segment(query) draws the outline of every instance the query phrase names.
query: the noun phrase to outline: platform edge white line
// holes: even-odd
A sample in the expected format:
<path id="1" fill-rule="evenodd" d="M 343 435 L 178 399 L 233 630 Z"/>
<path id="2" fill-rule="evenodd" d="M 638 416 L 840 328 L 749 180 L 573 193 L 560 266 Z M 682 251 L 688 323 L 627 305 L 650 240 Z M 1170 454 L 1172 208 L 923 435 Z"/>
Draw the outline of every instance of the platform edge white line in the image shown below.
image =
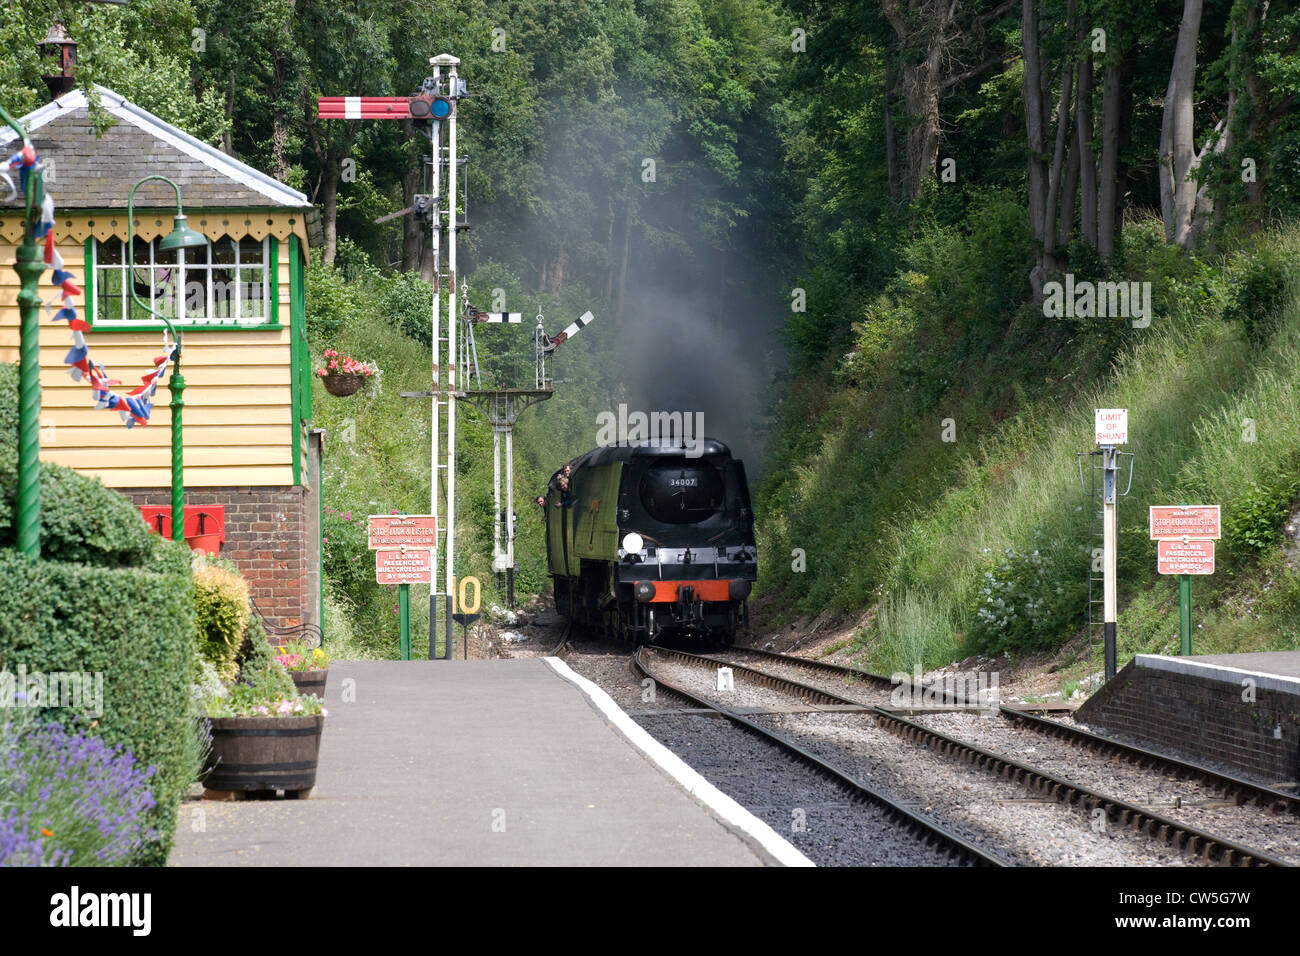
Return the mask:
<path id="1" fill-rule="evenodd" d="M 814 863 L 768 825 L 712 784 L 675 754 L 653 737 L 614 702 L 604 690 L 588 679 L 576 673 L 557 657 L 548 656 L 543 659 L 557 675 L 571 682 L 583 692 L 609 722 L 652 761 L 720 818 L 748 835 L 784 866 L 811 867 Z"/>

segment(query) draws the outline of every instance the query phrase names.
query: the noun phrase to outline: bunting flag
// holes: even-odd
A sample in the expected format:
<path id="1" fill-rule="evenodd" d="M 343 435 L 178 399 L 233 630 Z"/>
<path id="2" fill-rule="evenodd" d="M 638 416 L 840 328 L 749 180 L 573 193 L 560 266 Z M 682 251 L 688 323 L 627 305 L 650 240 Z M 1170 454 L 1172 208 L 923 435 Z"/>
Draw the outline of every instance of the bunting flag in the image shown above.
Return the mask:
<path id="1" fill-rule="evenodd" d="M 64 269 L 64 262 L 55 245 L 53 232 L 55 210 L 52 196 L 46 191 L 33 232 L 34 237 L 44 242 L 44 263 L 52 270 L 51 283 L 59 291 L 46 302 L 47 315 L 53 311 L 55 302 L 61 302 L 61 307 L 53 315 L 53 321 L 67 321 L 74 344 L 63 360 L 73 381 L 86 381 L 92 389 L 93 403 L 96 408 L 117 411 L 127 428 L 148 424 L 157 387 L 166 374 L 175 351 L 175 343 L 169 342 L 164 333 L 164 353 L 154 359 L 154 369 L 143 376 L 141 385 L 122 395 L 113 390 L 122 383 L 108 378 L 105 368 L 91 359 L 85 337 L 91 326 L 78 316 L 74 301 L 82 292 L 73 275 Z M 26 195 L 29 179 L 40 159 L 28 143 L 9 158 L 8 169 L 18 171 L 19 181 L 16 191 L 11 176 L 0 173 L 0 177 L 14 194 Z"/>

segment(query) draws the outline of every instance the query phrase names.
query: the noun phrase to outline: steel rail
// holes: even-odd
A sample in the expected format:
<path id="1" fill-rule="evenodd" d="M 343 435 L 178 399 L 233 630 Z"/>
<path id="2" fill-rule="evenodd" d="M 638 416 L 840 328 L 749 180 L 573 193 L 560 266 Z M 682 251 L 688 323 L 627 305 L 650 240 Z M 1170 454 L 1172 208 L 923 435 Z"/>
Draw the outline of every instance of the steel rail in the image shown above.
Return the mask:
<path id="1" fill-rule="evenodd" d="M 907 740 L 924 745 L 942 755 L 955 758 L 1072 807 L 1089 811 L 1102 808 L 1108 822 L 1143 834 L 1185 853 L 1194 853 L 1211 862 L 1234 866 L 1291 866 L 1286 861 L 1215 834 L 1200 829 L 1059 776 L 913 722 L 902 715 L 878 706 L 867 706 L 878 725 Z M 825 690 L 736 663 L 681 651 L 653 649 L 690 666 L 714 668 L 720 664 L 750 676 L 757 684 L 826 704 L 861 704 Z M 705 701 L 709 706 L 722 710 L 718 705 Z"/>
<path id="2" fill-rule="evenodd" d="M 942 850 L 952 859 L 963 865 L 976 866 L 1008 866 L 1008 862 L 949 831 L 936 821 L 908 809 L 869 785 L 848 774 L 807 750 L 785 735 L 760 725 L 740 714 L 681 688 L 657 675 L 645 659 L 644 648 L 638 648 L 633 657 L 634 665 L 642 674 L 655 682 L 655 686 L 686 701 L 715 712 L 753 734 L 778 746 L 823 778 L 845 791 L 853 803 L 868 802 L 880 808 L 905 831 L 927 846 Z M 652 647 L 655 654 L 677 654 L 681 653 Z M 826 697 L 836 696 L 811 688 L 804 688 Z"/>
<path id="3" fill-rule="evenodd" d="M 1300 797 L 1236 775 L 1109 737 L 1010 707 L 1001 704 L 998 709 L 1001 717 L 1024 728 L 1059 739 L 1075 747 L 1119 757 L 1142 769 L 1152 769 L 1219 788 L 1227 799 L 1233 799 L 1240 805 L 1249 804 L 1270 809 L 1274 812 L 1300 815 Z M 889 679 L 857 668 L 748 648 L 731 648 L 722 654 L 752 654 L 796 668 L 876 682 L 892 683 Z M 709 655 L 712 660 L 721 655 Z"/>

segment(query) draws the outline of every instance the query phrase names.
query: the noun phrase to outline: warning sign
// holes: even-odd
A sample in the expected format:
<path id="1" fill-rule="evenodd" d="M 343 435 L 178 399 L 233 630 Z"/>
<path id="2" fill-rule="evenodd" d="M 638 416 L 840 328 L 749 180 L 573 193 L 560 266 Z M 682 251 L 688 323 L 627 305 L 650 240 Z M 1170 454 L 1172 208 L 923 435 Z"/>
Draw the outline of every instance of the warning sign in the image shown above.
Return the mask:
<path id="1" fill-rule="evenodd" d="M 1217 539 L 1221 538 L 1219 505 L 1191 505 L 1187 506 L 1151 506 L 1149 510 L 1150 537 L 1157 540 L 1190 538 L 1201 539 Z"/>
<path id="2" fill-rule="evenodd" d="M 368 519 L 369 549 L 390 548 L 397 548 L 403 545 L 413 548 L 437 548 L 437 520 L 435 515 L 369 515 Z"/>
<path id="3" fill-rule="evenodd" d="M 1210 575 L 1214 573 L 1215 546 L 1213 540 L 1192 540 L 1185 541 L 1163 540 L 1158 541 L 1158 573 L 1170 575 Z"/>
<path id="4" fill-rule="evenodd" d="M 1095 409 L 1095 442 L 1100 445 L 1114 445 L 1127 443 L 1127 409 Z"/>
<path id="5" fill-rule="evenodd" d="M 432 551 L 419 549 L 376 549 L 376 580 L 380 585 L 426 584 L 431 582 L 432 568 Z"/>

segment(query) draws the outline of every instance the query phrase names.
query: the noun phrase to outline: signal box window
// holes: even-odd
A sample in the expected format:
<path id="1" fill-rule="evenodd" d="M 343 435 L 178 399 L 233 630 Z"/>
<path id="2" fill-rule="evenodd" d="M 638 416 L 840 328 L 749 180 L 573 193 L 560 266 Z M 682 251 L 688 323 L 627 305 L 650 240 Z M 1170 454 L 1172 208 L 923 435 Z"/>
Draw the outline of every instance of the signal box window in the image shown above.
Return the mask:
<path id="1" fill-rule="evenodd" d="M 128 267 L 125 244 L 116 237 L 92 243 L 94 286 L 92 324 L 108 328 L 116 324 L 162 324 L 132 300 L 131 286 L 142 301 L 178 325 L 210 324 L 255 325 L 271 321 L 269 271 L 271 267 L 270 239 L 217 239 L 204 248 L 167 252 L 158 250 L 159 240 L 134 239 L 134 271 Z"/>

